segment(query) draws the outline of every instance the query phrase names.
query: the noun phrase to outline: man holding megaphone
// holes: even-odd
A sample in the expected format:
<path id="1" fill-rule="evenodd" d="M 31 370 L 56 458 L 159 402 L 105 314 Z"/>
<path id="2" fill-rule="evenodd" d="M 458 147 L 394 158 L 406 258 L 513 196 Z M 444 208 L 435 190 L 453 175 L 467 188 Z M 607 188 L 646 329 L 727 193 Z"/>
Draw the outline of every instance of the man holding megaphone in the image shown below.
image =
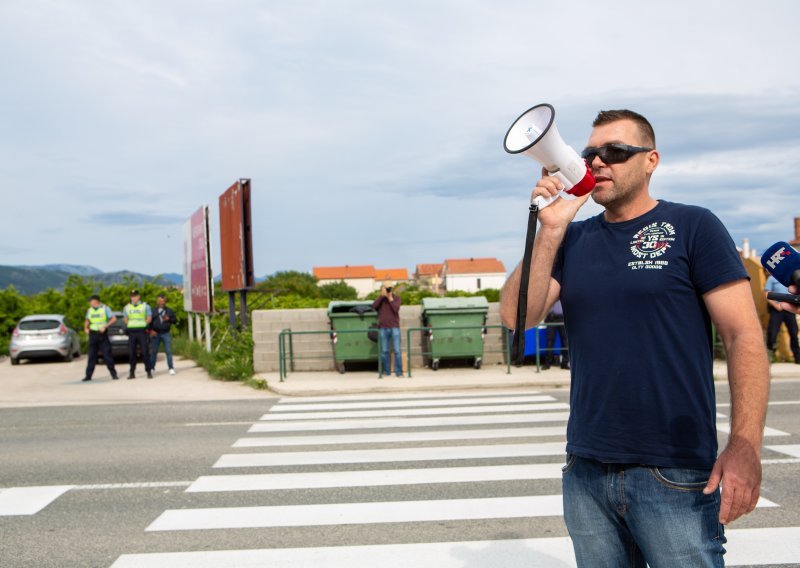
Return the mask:
<path id="1" fill-rule="evenodd" d="M 760 454 L 768 393 L 768 364 L 759 322 L 746 273 L 731 238 L 720 221 L 707 209 L 660 200 L 651 196 L 648 184 L 660 161 L 652 127 L 645 117 L 628 110 L 599 112 L 582 156 L 595 183 L 590 195 L 579 191 L 553 200 L 566 190 L 564 177 L 552 173 L 563 168 L 567 153 L 559 136 L 549 134 L 551 124 L 534 124 L 533 152 L 520 137 L 519 148 L 546 167 L 531 196 L 545 206 L 538 208 L 539 229 L 531 253 L 525 320 L 534 327 L 560 298 L 563 308 L 571 362 L 570 415 L 567 434 L 567 459 L 563 476 L 564 515 L 579 566 L 722 566 L 724 525 L 753 510 L 759 497 L 761 478 Z M 721 335 L 727 353 L 731 408 L 730 436 L 727 446 L 718 457 L 711 323 Z M 505 325 L 515 327 L 522 270 L 519 265 L 503 288 L 501 312 Z M 602 214 L 577 223 L 573 218 L 590 197 L 605 208 Z M 575 168 L 575 188 L 583 183 L 579 166 Z"/>

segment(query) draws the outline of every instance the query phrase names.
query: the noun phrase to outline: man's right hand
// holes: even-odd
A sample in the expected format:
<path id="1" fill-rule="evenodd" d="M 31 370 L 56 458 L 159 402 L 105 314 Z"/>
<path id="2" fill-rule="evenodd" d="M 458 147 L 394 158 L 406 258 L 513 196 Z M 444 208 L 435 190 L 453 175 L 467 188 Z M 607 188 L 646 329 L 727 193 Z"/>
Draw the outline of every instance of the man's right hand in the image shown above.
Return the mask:
<path id="1" fill-rule="evenodd" d="M 557 229 L 564 230 L 574 218 L 578 211 L 589 198 L 590 194 L 572 199 L 558 199 L 544 209 L 540 210 L 538 219 L 543 229 Z M 558 178 L 548 175 L 547 169 L 542 168 L 542 177 L 538 182 L 531 195 L 531 200 L 539 196 L 548 197 L 555 196 L 565 188 Z"/>
<path id="2" fill-rule="evenodd" d="M 800 306 L 799 306 L 785 302 L 781 302 L 780 305 L 783 311 L 787 311 L 796 314 L 800 314 Z M 790 294 L 796 294 L 800 293 L 800 291 L 797 286 L 792 285 L 788 287 Z"/>

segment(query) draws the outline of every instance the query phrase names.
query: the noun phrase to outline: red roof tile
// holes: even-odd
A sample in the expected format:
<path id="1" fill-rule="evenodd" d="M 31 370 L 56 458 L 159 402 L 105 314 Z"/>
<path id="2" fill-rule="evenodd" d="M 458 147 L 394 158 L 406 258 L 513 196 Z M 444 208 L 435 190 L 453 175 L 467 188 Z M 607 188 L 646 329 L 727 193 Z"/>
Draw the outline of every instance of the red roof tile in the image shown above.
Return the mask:
<path id="1" fill-rule="evenodd" d="M 375 278 L 375 269 L 373 265 L 359 266 L 348 266 L 320 267 L 313 267 L 313 275 L 320 280 L 340 280 L 366 278 Z"/>
<path id="2" fill-rule="evenodd" d="M 396 268 L 392 269 L 376 269 L 375 274 L 375 279 L 379 281 L 390 280 L 401 281 L 409 279 L 408 270 L 405 268 Z"/>
<path id="3" fill-rule="evenodd" d="M 443 264 L 427 263 L 429 264 L 417 264 L 416 270 L 417 276 L 433 276 L 438 275 L 442 272 Z"/>
<path id="4" fill-rule="evenodd" d="M 499 260 L 495 258 L 471 258 L 467 259 L 445 259 L 445 274 L 474 274 L 501 273 L 505 274 L 506 271 L 503 263 Z"/>

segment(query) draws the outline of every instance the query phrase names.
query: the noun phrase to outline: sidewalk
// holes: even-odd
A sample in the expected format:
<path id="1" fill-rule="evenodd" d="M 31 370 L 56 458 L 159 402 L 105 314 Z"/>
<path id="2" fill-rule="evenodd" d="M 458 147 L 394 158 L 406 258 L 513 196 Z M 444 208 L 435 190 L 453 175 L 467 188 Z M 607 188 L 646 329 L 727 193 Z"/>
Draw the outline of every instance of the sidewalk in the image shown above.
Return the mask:
<path id="1" fill-rule="evenodd" d="M 149 381 L 141 364 L 137 367 L 137 380 L 127 380 L 128 363 L 118 362 L 116 366 L 121 380 L 111 381 L 106 366 L 99 365 L 91 382 L 82 382 L 87 358 L 83 356 L 71 363 L 53 362 L 26 362 L 12 367 L 7 358 L 0 362 L 0 408 L 9 408 L 167 402 L 210 401 L 275 398 L 272 393 L 257 390 L 237 382 L 225 382 L 211 379 L 203 368 L 197 367 L 194 361 L 176 357 L 175 364 L 177 373 L 174 377 L 167 374 L 163 356 L 159 357 L 155 378 Z"/>
<path id="2" fill-rule="evenodd" d="M 511 374 L 507 374 L 505 365 L 477 370 L 470 368 L 442 369 L 434 372 L 428 368 L 412 369 L 412 378 L 398 378 L 392 375 L 378 379 L 376 373 L 363 371 L 341 374 L 333 372 L 303 372 L 289 373 L 284 382 L 280 382 L 277 373 L 261 374 L 261 378 L 267 381 L 269 391 L 282 396 L 321 396 L 376 393 L 402 393 L 436 391 L 461 391 L 495 389 L 521 389 L 568 388 L 570 381 L 569 371 L 554 367 L 537 373 L 535 365 L 511 369 Z M 788 363 L 771 364 L 770 372 L 773 379 L 800 379 L 800 365 Z M 719 381 L 727 381 L 727 370 L 725 361 L 716 361 L 714 367 L 714 378 Z"/>

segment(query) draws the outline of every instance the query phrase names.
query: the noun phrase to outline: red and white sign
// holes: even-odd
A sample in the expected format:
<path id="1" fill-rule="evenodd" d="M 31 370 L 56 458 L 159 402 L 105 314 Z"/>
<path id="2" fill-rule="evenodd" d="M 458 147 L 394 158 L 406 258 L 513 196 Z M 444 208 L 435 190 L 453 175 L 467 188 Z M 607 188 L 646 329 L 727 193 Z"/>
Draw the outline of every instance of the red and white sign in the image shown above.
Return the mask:
<path id="1" fill-rule="evenodd" d="M 208 206 L 202 206 L 183 224 L 184 262 L 183 279 L 184 287 L 184 308 L 187 312 L 202 313 L 211 313 L 213 303 L 213 290 L 210 257 L 210 248 L 208 224 Z"/>

